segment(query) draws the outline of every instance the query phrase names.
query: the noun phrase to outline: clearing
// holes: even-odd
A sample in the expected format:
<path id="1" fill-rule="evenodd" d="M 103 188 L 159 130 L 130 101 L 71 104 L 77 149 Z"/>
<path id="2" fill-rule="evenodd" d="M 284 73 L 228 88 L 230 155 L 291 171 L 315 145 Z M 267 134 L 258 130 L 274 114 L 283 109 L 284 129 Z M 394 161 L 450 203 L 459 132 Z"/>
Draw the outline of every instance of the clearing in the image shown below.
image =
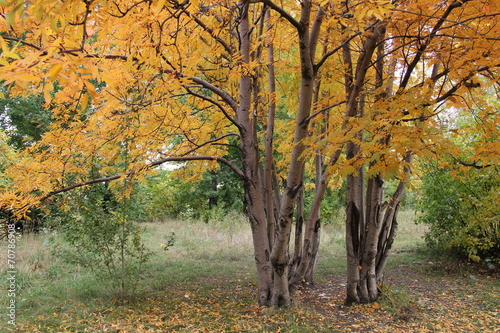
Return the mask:
<path id="1" fill-rule="evenodd" d="M 402 215 L 399 237 L 386 272 L 383 288 L 385 292 L 377 303 L 347 307 L 343 305 L 345 290 L 345 260 L 343 252 L 343 231 L 340 223 L 330 223 L 323 228 L 321 256 L 315 284 L 304 286 L 295 293 L 292 309 L 278 309 L 259 307 L 256 301 L 256 288 L 249 227 L 241 217 L 233 216 L 224 221 L 206 223 L 193 221 L 162 221 L 143 224 L 145 241 L 154 254 L 138 278 L 136 295 L 120 302 L 116 301 L 113 290 L 106 288 L 106 282 L 81 265 L 68 262 L 59 256 L 54 245 L 61 235 L 51 232 L 22 236 L 17 243 L 16 272 L 16 328 L 9 324 L 5 313 L 0 323 L 0 332 L 246 332 L 500 332 L 500 270 L 496 267 L 433 258 L 424 248 L 421 237 L 425 231 L 422 226 L 413 224 L 414 215 L 406 213 Z M 175 245 L 166 251 L 160 246 L 175 231 Z M 5 288 L 0 297 L 3 307 L 10 302 Z M 0 261 L 7 262 L 7 251 L 2 251 Z M 7 269 L 3 268 L 3 276 L 7 276 Z M 7 243 L 3 242 L 2 247 L 7 249 Z"/>

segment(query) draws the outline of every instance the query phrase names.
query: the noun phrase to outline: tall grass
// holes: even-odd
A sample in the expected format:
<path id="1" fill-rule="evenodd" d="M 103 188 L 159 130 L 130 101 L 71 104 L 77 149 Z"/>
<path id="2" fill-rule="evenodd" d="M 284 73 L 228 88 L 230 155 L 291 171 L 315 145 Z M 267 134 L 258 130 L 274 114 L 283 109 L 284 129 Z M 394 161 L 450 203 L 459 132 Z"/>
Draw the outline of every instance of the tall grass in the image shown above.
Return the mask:
<path id="1" fill-rule="evenodd" d="M 151 297 L 181 286 L 189 293 L 189 288 L 196 288 L 200 294 L 199 288 L 214 281 L 226 281 L 230 284 L 237 280 L 239 284 L 256 286 L 253 249 L 250 225 L 245 218 L 238 214 L 229 214 L 218 220 L 213 220 L 208 223 L 201 221 L 165 219 L 153 222 L 142 223 L 144 244 L 154 253 L 149 262 L 144 265 L 144 274 L 138 286 L 139 298 Z M 45 318 L 46 314 L 63 313 L 69 318 L 84 318 L 107 310 L 113 302 L 113 294 L 102 287 L 106 281 L 102 281 L 87 267 L 81 263 L 67 261 L 59 255 L 58 246 L 66 246 L 57 232 L 48 231 L 37 234 L 25 234 L 17 242 L 16 266 L 17 274 L 17 294 L 18 322 L 27 323 L 34 318 Z M 326 222 L 322 229 L 320 255 L 318 270 L 318 281 L 330 274 L 345 275 L 344 215 L 341 211 L 335 220 Z M 420 240 L 425 228 L 413 224 L 414 212 L 402 212 L 398 238 L 395 245 L 396 250 L 411 247 Z M 1 242 L 0 260 L 4 264 L 7 259 L 6 242 Z M 0 304 L 7 304 L 9 300 L 5 288 L 0 294 Z M 167 248 L 163 245 L 174 237 L 174 245 Z M 7 267 L 2 263 L 1 270 L 2 276 L 6 275 Z M 4 331 L 5 320 L 0 321 L 0 331 Z M 43 321 L 46 325 L 50 326 L 50 322 Z"/>
<path id="2" fill-rule="evenodd" d="M 169 219 L 158 222 L 154 222 L 142 223 L 146 231 L 145 236 L 145 242 L 151 250 L 158 252 L 173 233 L 174 245 L 166 251 L 164 251 L 169 258 L 185 258 L 205 260 L 239 260 L 247 256 L 252 256 L 253 249 L 250 228 L 245 218 L 237 214 L 232 214 L 219 221 L 214 221 L 209 223 L 205 223 L 200 221 L 184 220 L 175 220 Z M 160 258 L 165 256 L 160 255 Z"/>

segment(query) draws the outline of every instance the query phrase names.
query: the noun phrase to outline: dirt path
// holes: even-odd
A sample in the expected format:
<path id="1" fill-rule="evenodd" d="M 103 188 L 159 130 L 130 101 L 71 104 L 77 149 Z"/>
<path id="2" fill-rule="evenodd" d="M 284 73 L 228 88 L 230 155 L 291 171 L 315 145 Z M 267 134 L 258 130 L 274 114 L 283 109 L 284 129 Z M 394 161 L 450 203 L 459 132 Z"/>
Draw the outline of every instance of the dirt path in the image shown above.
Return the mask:
<path id="1" fill-rule="evenodd" d="M 372 304 L 347 307 L 343 305 L 345 292 L 345 277 L 334 277 L 315 286 L 306 287 L 296 293 L 299 301 L 311 306 L 332 324 L 332 328 L 344 332 L 483 332 L 500 332 L 500 286 L 499 282 L 500 275 L 498 271 L 482 271 L 475 274 L 448 271 L 442 267 L 433 267 L 434 263 L 427 263 L 418 268 L 420 264 L 395 266 L 390 269 L 384 282 L 386 292 L 379 302 Z"/>

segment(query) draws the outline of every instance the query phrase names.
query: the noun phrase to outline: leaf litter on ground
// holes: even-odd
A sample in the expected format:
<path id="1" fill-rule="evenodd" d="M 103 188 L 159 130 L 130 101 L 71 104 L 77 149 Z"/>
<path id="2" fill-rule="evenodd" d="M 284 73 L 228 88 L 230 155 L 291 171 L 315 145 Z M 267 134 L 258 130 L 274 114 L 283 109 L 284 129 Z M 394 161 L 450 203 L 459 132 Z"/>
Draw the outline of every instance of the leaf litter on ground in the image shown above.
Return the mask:
<path id="1" fill-rule="evenodd" d="M 227 278 L 202 279 L 197 283 L 172 285 L 168 290 L 141 298 L 137 298 L 121 305 L 109 305 L 84 316 L 69 304 L 58 313 L 44 314 L 33 320 L 20 320 L 15 332 L 206 332 L 392 332 L 396 333 L 419 332 L 475 332 L 500 333 L 500 309 L 495 307 L 500 297 L 499 274 L 485 274 L 472 278 L 465 276 L 429 274 L 421 271 L 415 272 L 409 265 L 400 265 L 391 268 L 384 284 L 384 293 L 378 303 L 344 306 L 344 276 L 324 276 L 318 283 L 303 286 L 295 292 L 293 306 L 289 309 L 276 309 L 258 306 L 254 297 L 256 286 L 250 277 L 234 280 Z M 483 290 L 490 291 L 486 295 Z"/>

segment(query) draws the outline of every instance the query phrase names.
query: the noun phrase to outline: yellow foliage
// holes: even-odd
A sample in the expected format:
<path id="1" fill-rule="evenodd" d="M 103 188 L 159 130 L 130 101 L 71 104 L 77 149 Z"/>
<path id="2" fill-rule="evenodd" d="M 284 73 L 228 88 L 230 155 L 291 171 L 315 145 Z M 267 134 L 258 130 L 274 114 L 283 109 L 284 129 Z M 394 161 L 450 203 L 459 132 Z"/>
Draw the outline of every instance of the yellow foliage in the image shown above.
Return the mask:
<path id="1" fill-rule="evenodd" d="M 1 37 L 0 78 L 11 94 L 42 93 L 53 114 L 54 123 L 39 143 L 25 152 L 23 163 L 16 166 L 21 172 L 11 171 L 16 184 L 13 191 L 32 193 L 35 188 L 42 194 L 86 178 L 93 166 L 98 165 L 102 176 L 140 169 L 154 160 L 170 156 L 224 156 L 228 144 L 239 144 L 238 111 L 241 77 L 251 76 L 256 92 L 251 110 L 246 110 L 255 125 L 259 149 L 263 150 L 269 103 L 277 103 L 274 149 L 278 177 L 284 177 L 288 171 L 296 124 L 301 79 L 300 46 L 296 43 L 297 29 L 282 16 L 272 12 L 266 27 L 261 2 L 249 3 L 252 29 L 251 60 L 243 63 L 236 26 L 235 1 L 202 5 L 197 1 L 189 1 L 185 6 L 164 0 L 144 1 L 83 1 L 33 0 L 28 7 L 21 1 L 0 1 L 4 15 L 0 20 Z M 500 29 L 497 20 L 500 5 L 493 0 L 465 2 L 445 19 L 436 38 L 432 30 L 446 10 L 447 3 L 409 1 L 395 4 L 382 0 L 363 0 L 350 7 L 340 1 L 323 1 L 313 4 L 313 15 L 321 5 L 324 21 L 319 33 L 318 48 L 312 57 L 316 65 L 324 57 L 322 65 L 317 67 L 317 97 L 310 111 L 309 136 L 298 144 L 307 146 L 301 157 L 312 174 L 314 157 L 319 154 L 326 159 L 349 142 L 357 143 L 361 150 L 354 160 L 342 159 L 328 170 L 331 175 L 354 173 L 357 167 L 371 163 L 370 174 L 383 174 L 401 177 L 405 164 L 402 160 L 408 152 L 421 156 L 440 155 L 461 150 L 450 141 L 452 127 L 440 118 L 451 110 L 468 107 L 477 96 L 478 73 L 482 75 L 480 89 L 493 89 L 497 71 L 492 65 L 500 57 L 497 45 Z M 362 84 L 364 113 L 358 117 L 345 117 L 346 82 L 357 59 L 345 64 L 341 55 L 347 45 L 357 57 L 362 54 L 376 22 L 383 22 L 386 37 L 382 73 L 376 72 L 374 55 Z M 468 148 L 486 163 L 498 163 L 499 142 L 485 139 L 497 136 L 499 116 L 495 108 L 483 109 L 482 121 L 465 133 L 483 133 L 480 146 L 471 144 Z M 269 93 L 267 46 L 273 44 L 277 92 Z M 280 1 L 280 7 L 294 19 L 298 19 L 301 8 L 297 1 Z M 196 170 L 190 177 L 199 176 L 203 170 L 215 168 L 214 162 L 189 162 Z M 421 57 L 404 86 L 403 77 L 417 55 Z M 438 76 L 432 77 L 433 66 L 439 66 Z"/>

